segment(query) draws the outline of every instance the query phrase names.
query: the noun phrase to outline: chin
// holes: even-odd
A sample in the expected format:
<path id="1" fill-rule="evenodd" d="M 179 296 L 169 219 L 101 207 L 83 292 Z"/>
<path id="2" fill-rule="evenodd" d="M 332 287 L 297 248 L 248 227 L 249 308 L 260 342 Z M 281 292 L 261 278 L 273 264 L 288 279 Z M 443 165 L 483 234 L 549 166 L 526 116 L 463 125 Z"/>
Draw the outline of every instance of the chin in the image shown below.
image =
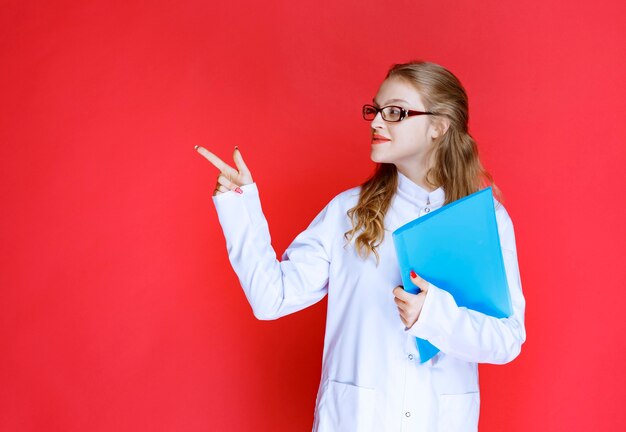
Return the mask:
<path id="1" fill-rule="evenodd" d="M 373 162 L 382 163 L 383 163 L 382 158 L 383 160 L 382 155 L 378 154 L 373 148 L 370 154 L 370 158 Z"/>
<path id="2" fill-rule="evenodd" d="M 373 152 L 370 154 L 370 158 L 373 162 L 378 163 L 392 163 L 388 160 L 383 155 L 377 154 L 375 153 L 377 152 Z"/>

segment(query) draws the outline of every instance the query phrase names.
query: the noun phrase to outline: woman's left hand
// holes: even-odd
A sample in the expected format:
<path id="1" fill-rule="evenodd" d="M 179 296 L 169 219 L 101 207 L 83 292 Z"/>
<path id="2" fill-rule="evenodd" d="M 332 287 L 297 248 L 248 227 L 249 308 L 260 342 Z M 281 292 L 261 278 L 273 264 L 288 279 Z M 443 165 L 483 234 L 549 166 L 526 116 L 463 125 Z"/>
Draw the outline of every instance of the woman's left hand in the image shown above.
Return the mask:
<path id="1" fill-rule="evenodd" d="M 413 284 L 421 289 L 421 292 L 415 295 L 404 290 L 403 286 L 395 287 L 393 291 L 395 298 L 394 300 L 398 308 L 401 319 L 407 329 L 412 327 L 418 319 L 421 311 L 428 291 L 429 283 L 422 278 L 413 271 L 411 271 L 411 280 Z"/>

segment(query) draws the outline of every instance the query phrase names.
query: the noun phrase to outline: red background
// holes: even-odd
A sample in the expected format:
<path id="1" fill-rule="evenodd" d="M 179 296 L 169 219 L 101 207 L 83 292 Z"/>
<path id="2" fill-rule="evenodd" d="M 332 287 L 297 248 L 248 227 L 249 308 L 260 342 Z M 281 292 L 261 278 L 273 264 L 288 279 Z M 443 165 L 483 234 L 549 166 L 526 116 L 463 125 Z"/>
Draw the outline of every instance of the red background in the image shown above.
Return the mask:
<path id="1" fill-rule="evenodd" d="M 192 148 L 199 143 L 231 162 L 232 147 L 238 144 L 259 186 L 275 249 L 280 253 L 334 195 L 363 181 L 374 169 L 369 157 L 369 126 L 360 117 L 360 105 L 371 100 L 391 63 L 423 58 L 446 66 L 462 80 L 470 96 L 472 132 L 479 143 L 482 159 L 504 193 L 505 203 L 515 223 L 522 280 L 527 303 L 527 341 L 519 358 L 507 366 L 481 365 L 481 431 L 617 431 L 626 429 L 624 283 L 624 207 L 626 36 L 624 1 L 381 1 L 367 0 L 302 2 L 112 1 L 3 1 L 0 10 L 0 198 L 0 429 L 4 431 L 310 431 L 320 372 L 326 301 L 272 323 L 255 320 L 228 262 L 224 242 L 211 199 L 217 171 Z"/>

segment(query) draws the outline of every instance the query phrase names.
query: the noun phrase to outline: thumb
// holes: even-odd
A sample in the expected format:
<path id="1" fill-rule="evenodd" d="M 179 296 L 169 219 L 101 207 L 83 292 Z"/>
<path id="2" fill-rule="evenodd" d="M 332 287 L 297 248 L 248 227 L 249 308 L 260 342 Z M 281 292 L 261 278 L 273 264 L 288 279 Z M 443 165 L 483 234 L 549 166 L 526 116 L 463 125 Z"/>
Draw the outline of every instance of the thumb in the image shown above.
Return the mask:
<path id="1" fill-rule="evenodd" d="M 412 270 L 411 269 L 410 277 L 412 282 L 415 286 L 419 287 L 421 291 L 426 292 L 427 292 L 430 284 L 425 280 L 418 275 Z"/>

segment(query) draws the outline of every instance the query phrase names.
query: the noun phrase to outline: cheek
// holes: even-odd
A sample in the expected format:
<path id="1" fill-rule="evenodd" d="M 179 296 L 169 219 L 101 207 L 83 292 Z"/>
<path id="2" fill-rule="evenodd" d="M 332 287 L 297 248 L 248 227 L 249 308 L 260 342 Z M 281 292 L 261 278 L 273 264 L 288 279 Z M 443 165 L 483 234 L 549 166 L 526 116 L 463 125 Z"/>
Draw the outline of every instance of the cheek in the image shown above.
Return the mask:
<path id="1" fill-rule="evenodd" d="M 399 149 L 403 149 L 409 151 L 416 150 L 419 146 L 420 141 L 419 137 L 413 134 L 409 133 L 405 133 L 397 136 L 399 137 L 394 141 Z"/>
<path id="2" fill-rule="evenodd" d="M 419 130 L 411 129 L 408 128 L 398 132 L 395 136 L 395 142 L 400 146 L 407 149 L 412 148 L 419 147 L 423 139 L 421 135 Z"/>
<path id="3" fill-rule="evenodd" d="M 426 134 L 426 129 L 421 125 L 417 123 L 407 123 L 398 126 L 401 126 L 395 131 L 393 131 L 399 139 L 405 142 L 416 142 L 421 141 Z"/>

